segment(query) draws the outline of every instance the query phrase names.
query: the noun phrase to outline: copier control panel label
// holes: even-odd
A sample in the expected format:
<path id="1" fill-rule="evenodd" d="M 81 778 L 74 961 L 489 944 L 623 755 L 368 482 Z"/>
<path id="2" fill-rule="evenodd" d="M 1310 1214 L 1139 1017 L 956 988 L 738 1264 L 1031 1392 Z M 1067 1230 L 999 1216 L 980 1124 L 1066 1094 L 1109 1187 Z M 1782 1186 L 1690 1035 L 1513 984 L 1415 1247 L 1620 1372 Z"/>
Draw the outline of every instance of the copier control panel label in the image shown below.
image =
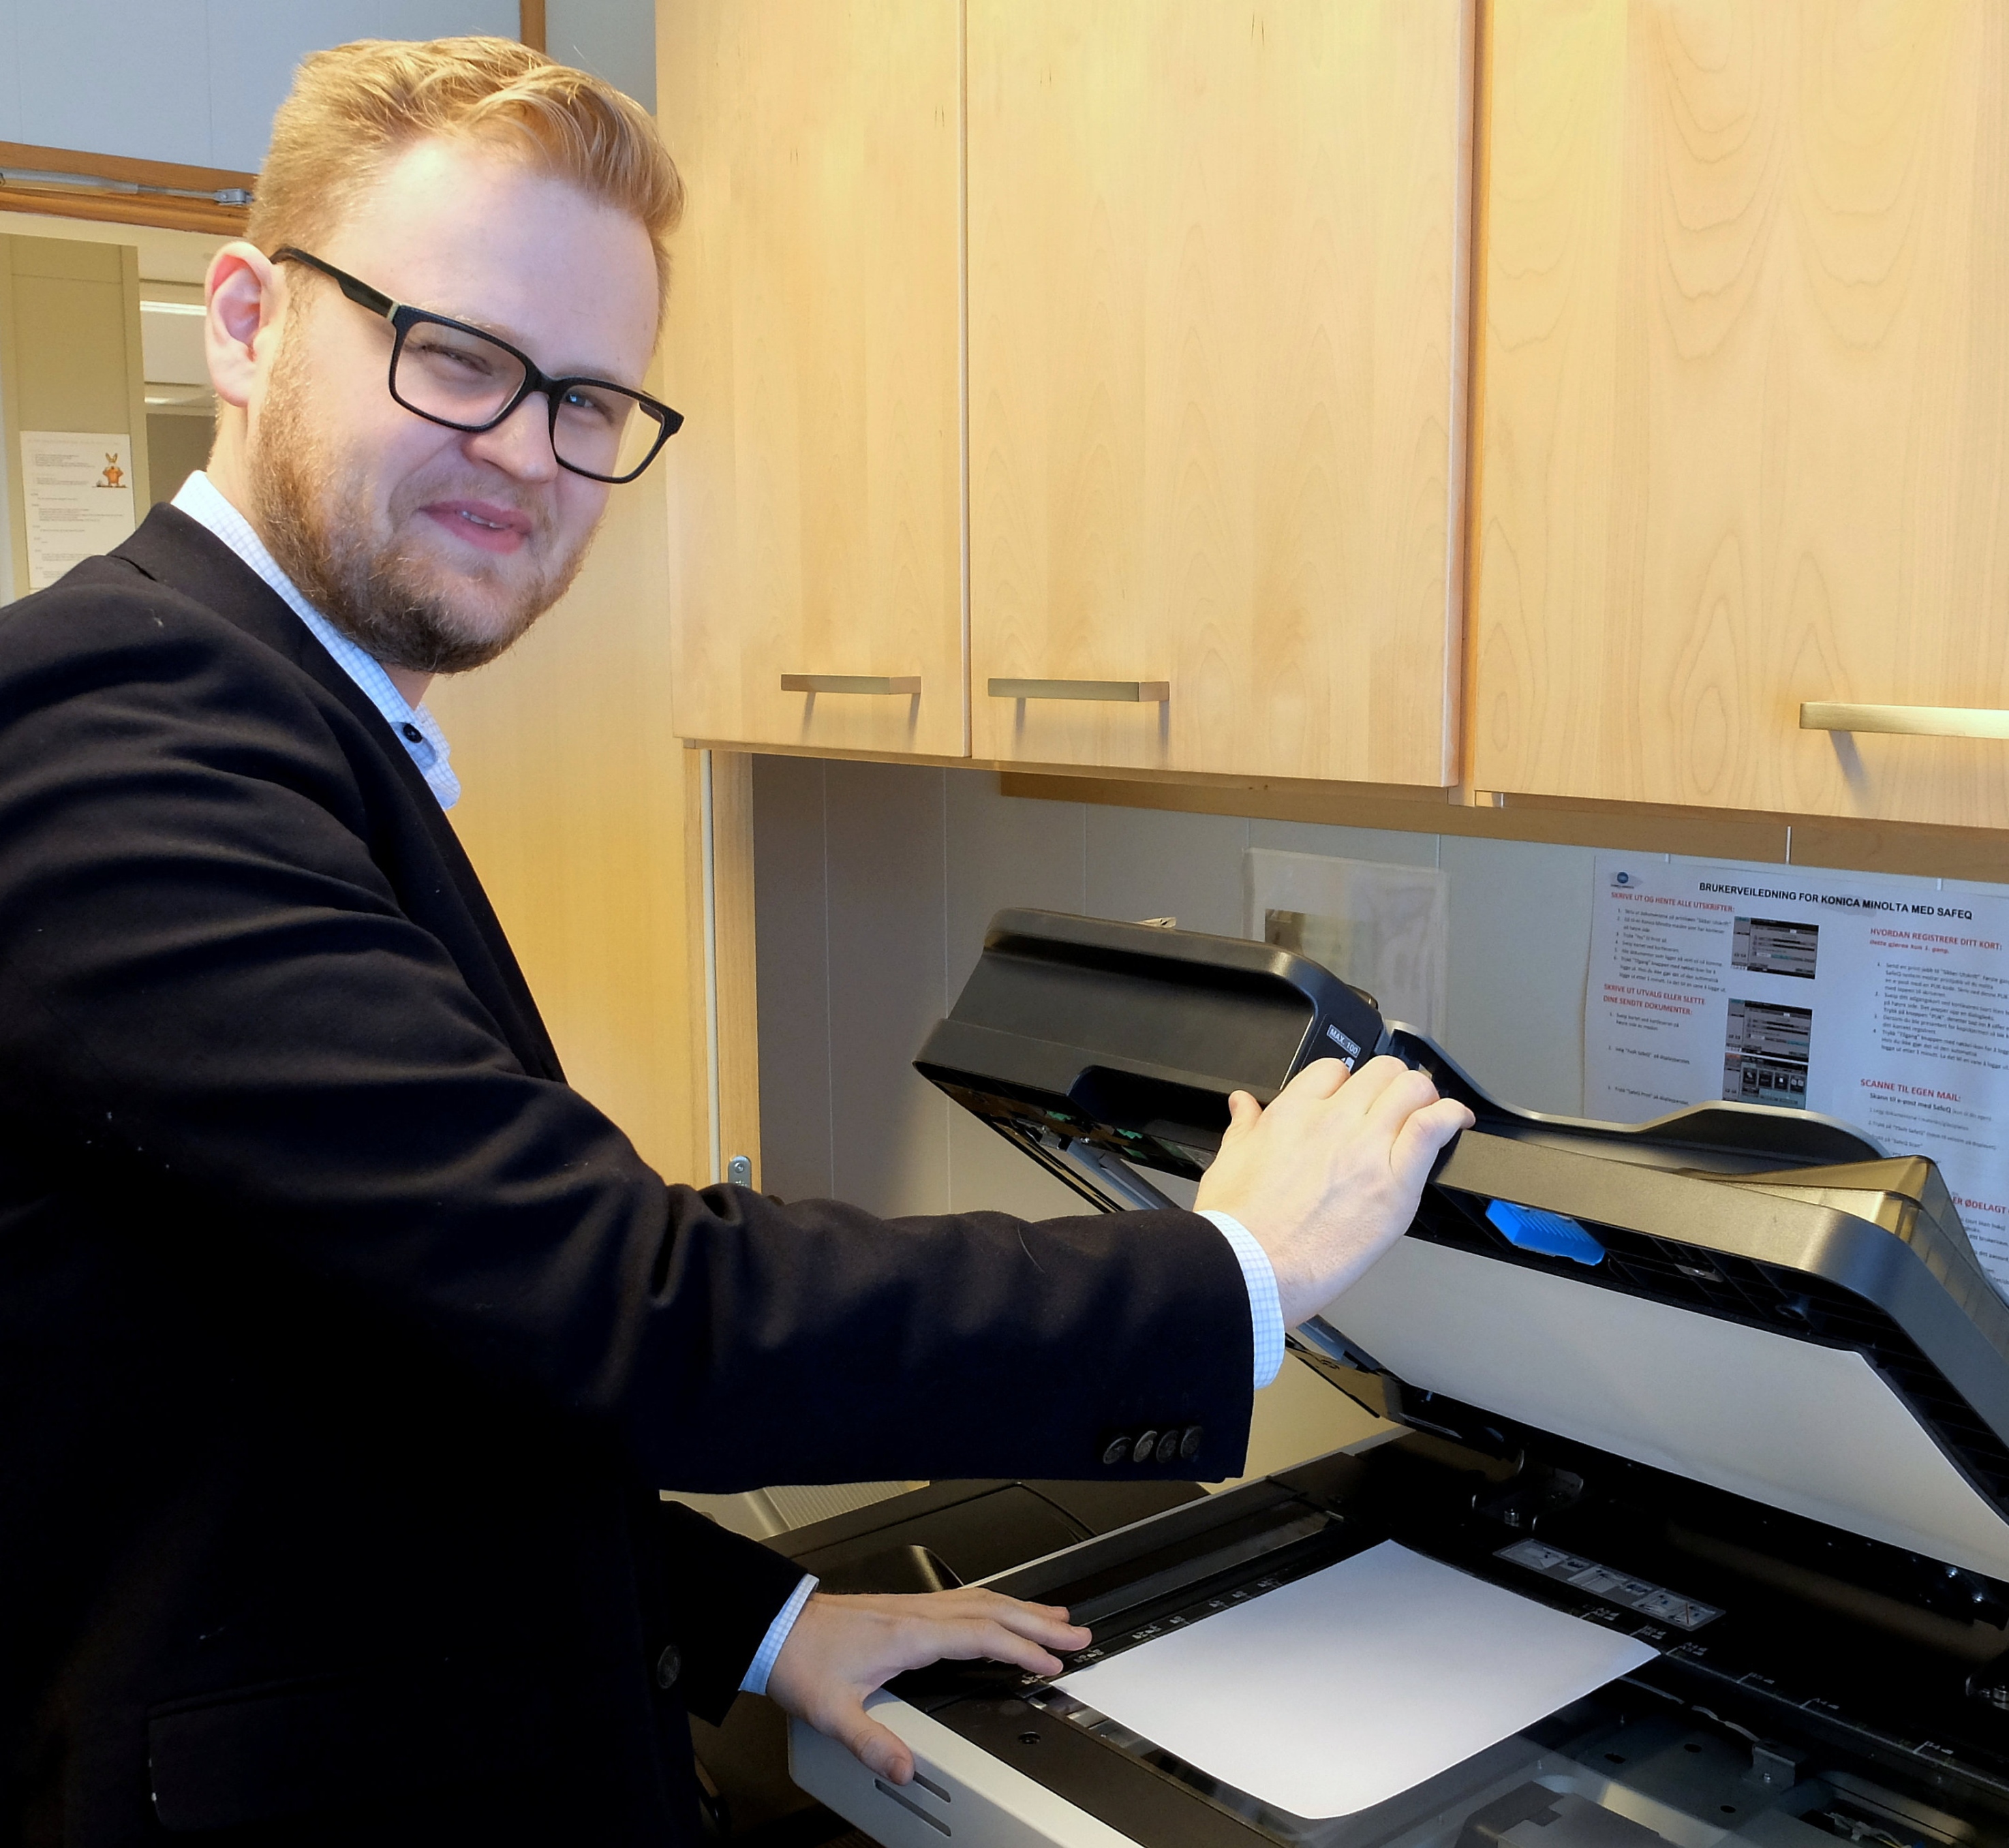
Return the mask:
<path id="1" fill-rule="evenodd" d="M 1497 1550 L 1494 1556 L 1662 1623 L 1692 1632 L 1724 1613 L 1718 1609 L 1531 1538 Z"/>

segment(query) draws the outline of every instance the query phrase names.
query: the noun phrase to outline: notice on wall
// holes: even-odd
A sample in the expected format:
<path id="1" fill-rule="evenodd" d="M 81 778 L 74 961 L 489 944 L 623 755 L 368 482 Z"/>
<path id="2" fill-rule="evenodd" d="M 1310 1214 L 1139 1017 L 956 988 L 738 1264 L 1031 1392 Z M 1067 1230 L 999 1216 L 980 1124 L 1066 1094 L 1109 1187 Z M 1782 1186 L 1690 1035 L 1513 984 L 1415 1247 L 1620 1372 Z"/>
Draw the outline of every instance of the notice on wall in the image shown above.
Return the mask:
<path id="1" fill-rule="evenodd" d="M 1923 1154 L 1938 1163 L 1979 1259 L 2002 1294 L 2009 1297 L 2009 899 L 1939 890 L 1936 881 L 1653 859 L 1608 852 L 1597 857 L 1596 905 L 1585 1015 L 1586 1113 L 1592 1117 L 1637 1122 L 1703 1100 L 1723 1099 L 1829 1114 L 1866 1132 L 1893 1154 Z"/>
<path id="2" fill-rule="evenodd" d="M 50 586 L 83 558 L 108 551 L 130 536 L 136 526 L 132 471 L 132 441 L 129 434 L 24 431 L 20 435 L 30 589 Z"/>

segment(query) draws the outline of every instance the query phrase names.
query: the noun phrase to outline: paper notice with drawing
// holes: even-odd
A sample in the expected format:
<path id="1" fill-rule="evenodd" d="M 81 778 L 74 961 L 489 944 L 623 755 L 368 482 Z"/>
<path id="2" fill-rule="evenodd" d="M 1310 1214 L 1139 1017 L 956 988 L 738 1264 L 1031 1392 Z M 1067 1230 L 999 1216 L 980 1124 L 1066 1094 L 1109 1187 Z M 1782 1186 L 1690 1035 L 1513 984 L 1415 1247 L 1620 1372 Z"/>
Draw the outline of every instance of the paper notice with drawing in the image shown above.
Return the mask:
<path id="1" fill-rule="evenodd" d="M 131 441 L 128 434 L 23 430 L 19 436 L 30 590 L 49 587 L 83 558 L 108 551 L 132 534 L 136 524 Z"/>
<path id="2" fill-rule="evenodd" d="M 1596 864 L 1596 907 L 1585 1014 L 1586 1114 L 1614 1120 L 1640 1121 L 1688 1104 L 1720 1098 L 1826 1113 L 1862 1128 L 1893 1152 L 1926 1154 L 1939 1165 L 1977 1255 L 2000 1290 L 2009 1296 L 2009 900 L 1940 888 L 1936 881 L 1779 868 L 1758 869 L 1602 852 Z"/>

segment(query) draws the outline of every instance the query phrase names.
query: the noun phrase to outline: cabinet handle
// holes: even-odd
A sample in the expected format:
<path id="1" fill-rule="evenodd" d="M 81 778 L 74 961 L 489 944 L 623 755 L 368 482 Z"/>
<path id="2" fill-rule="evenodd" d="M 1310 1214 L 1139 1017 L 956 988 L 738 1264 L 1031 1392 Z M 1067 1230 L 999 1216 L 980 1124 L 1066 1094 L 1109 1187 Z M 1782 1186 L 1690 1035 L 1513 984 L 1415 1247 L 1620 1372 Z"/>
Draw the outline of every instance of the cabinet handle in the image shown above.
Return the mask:
<path id="1" fill-rule="evenodd" d="M 913 696 L 921 693 L 921 680 L 919 675 L 899 677 L 785 674 L 779 678 L 781 691 L 792 692 Z"/>
<path id="2" fill-rule="evenodd" d="M 1169 681 L 1058 679 L 991 678 L 987 685 L 992 698 L 1017 699 L 1059 699 L 1160 704 L 1170 700 Z"/>
<path id="3" fill-rule="evenodd" d="M 1799 711 L 1802 730 L 1871 732 L 1912 735 L 2009 740 L 2009 710 L 1976 708 L 1827 702 L 1803 703 Z"/>

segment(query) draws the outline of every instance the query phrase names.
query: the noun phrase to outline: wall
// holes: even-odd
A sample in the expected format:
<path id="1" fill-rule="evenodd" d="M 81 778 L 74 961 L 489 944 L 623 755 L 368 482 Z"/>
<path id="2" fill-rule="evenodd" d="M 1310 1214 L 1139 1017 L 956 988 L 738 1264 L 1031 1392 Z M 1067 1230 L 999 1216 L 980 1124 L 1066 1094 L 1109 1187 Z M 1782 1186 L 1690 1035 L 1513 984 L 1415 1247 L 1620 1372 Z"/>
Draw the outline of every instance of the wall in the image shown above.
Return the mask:
<path id="1" fill-rule="evenodd" d="M 153 501 L 172 500 L 189 473 L 205 465 L 211 444 L 217 404 L 207 367 L 205 292 L 200 285 L 149 278 L 142 269 L 140 315 L 145 366 L 148 453 Z"/>
<path id="2" fill-rule="evenodd" d="M 1450 891 L 1447 1045 L 1480 1082 L 1513 1103 L 1573 1114 L 1581 1109 L 1583 986 L 1589 948 L 1593 849 L 1006 798 L 989 772 L 764 756 L 754 762 L 764 1181 L 781 1195 L 829 1193 L 888 1213 L 1001 1206 L 1028 1213 L 1072 1211 L 1074 1198 L 911 1071 L 912 1056 L 973 967 L 987 919 L 1006 905 L 1033 905 L 1122 919 L 1176 915 L 1182 926 L 1242 935 L 1244 848 L 1258 847 L 1443 868 Z"/>
<path id="3" fill-rule="evenodd" d="M 762 1153 L 764 1184 L 784 1196 L 831 1193 L 888 1215 L 998 1207 L 1027 1214 L 1072 1211 L 1074 1196 L 948 1102 L 910 1069 L 913 1054 L 973 968 L 989 917 L 1005 905 L 1035 906 L 1125 919 L 1175 915 L 1182 926 L 1236 936 L 1243 933 L 1243 850 L 1253 847 L 1442 869 L 1449 898 L 1445 1050 L 1502 1102 L 1572 1116 L 1583 1110 L 1583 1009 L 1593 916 L 1595 848 L 1004 797 L 991 772 L 799 758 L 756 757 L 754 787 Z M 2009 896 L 2009 886 L 1945 879 L 1945 890 Z"/>
<path id="4" fill-rule="evenodd" d="M 272 114 L 290 84 L 293 66 L 307 51 L 363 37 L 422 38 L 480 32 L 515 37 L 519 30 L 518 0 L 318 0 L 311 6 L 246 0 L 0 0 L 0 141 L 250 172 L 263 162 Z"/>
<path id="5" fill-rule="evenodd" d="M 8 458 L 5 510 L 12 575 L 6 587 L 9 596 L 24 593 L 29 584 L 25 504 L 19 466 L 20 430 L 119 432 L 127 436 L 136 510 L 149 504 L 136 253 L 133 247 L 61 239 L 0 235 L 0 437 Z"/>
<path id="6" fill-rule="evenodd" d="M 179 414 L 150 414 L 147 416 L 147 451 L 151 484 L 148 505 L 172 501 L 190 473 L 205 466 L 212 443 L 213 424 L 211 418 Z"/>
<path id="7" fill-rule="evenodd" d="M 1079 1212 L 1079 1198 L 944 1099 L 911 1069 L 912 1057 L 973 968 L 987 919 L 1008 905 L 1050 908 L 1125 919 L 1175 915 L 1183 926 L 1242 935 L 1244 849 L 1256 847 L 1442 868 L 1450 895 L 1446 1050 L 1502 1100 L 1550 1112 L 1577 1114 L 1583 1106 L 1582 1014 L 1593 918 L 1594 849 L 1005 798 L 990 772 L 760 756 L 753 777 L 763 1185 L 784 1197 L 834 1195 L 886 1215 L 991 1208 L 1035 1216 Z M 1248 1472 L 1260 1475 L 1369 1436 L 1376 1423 L 1297 1363 L 1289 1361 L 1276 1384 L 1258 1397 Z"/>
<path id="8" fill-rule="evenodd" d="M 0 249 L 16 237 L 52 240 L 97 250 L 97 264 L 124 265 L 123 249 L 136 253 L 142 352 L 147 353 L 147 304 L 150 299 L 200 300 L 201 284 L 211 254 L 223 239 L 213 235 L 24 214 L 0 213 Z M 181 477 L 172 471 L 198 465 L 206 456 L 210 425 L 207 416 L 177 415 L 163 442 L 154 440 L 165 419 L 152 414 L 156 398 L 187 394 L 183 385 L 144 385 L 147 441 L 139 458 L 147 472 L 152 500 L 170 497 Z M 0 512 L 0 605 L 11 600 L 16 589 L 13 517 Z M 19 448 L 11 434 L 0 442 L 0 509 L 12 508 Z M 20 428 L 9 398 L 7 381 L 0 377 L 0 433 Z M 72 252 L 72 258 L 89 268 L 94 260 L 83 252 Z M 26 564 L 22 558 L 19 582 L 26 584 Z M 160 479 L 160 465 L 164 463 L 172 478 Z M 72 427 L 92 427 L 72 420 Z"/>
<path id="9" fill-rule="evenodd" d="M 1188 928 L 1239 936 L 1244 916 L 1242 851 L 1250 846 L 1443 867 L 1450 891 L 1447 1042 L 1476 1078 L 1515 1102 L 1575 1113 L 1582 1099 L 1582 1014 L 1591 924 L 1593 850 L 1004 798 L 990 772 L 764 756 L 755 759 L 754 793 L 763 1186 L 785 1197 L 831 1194 L 888 1215 L 994 1208 L 1033 1217 L 1079 1212 L 1080 1201 L 918 1078 L 910 1060 L 973 967 L 989 917 L 1005 905 L 1032 905 L 1124 919 L 1173 916 Z M 1246 1472 L 1257 1476 L 1371 1436 L 1377 1422 L 1292 1360 L 1258 1398 Z"/>
<path id="10" fill-rule="evenodd" d="M 654 112 L 656 107 L 656 41 L 654 0 L 546 0 L 546 50 L 552 58 L 590 71 L 607 80 Z"/>

